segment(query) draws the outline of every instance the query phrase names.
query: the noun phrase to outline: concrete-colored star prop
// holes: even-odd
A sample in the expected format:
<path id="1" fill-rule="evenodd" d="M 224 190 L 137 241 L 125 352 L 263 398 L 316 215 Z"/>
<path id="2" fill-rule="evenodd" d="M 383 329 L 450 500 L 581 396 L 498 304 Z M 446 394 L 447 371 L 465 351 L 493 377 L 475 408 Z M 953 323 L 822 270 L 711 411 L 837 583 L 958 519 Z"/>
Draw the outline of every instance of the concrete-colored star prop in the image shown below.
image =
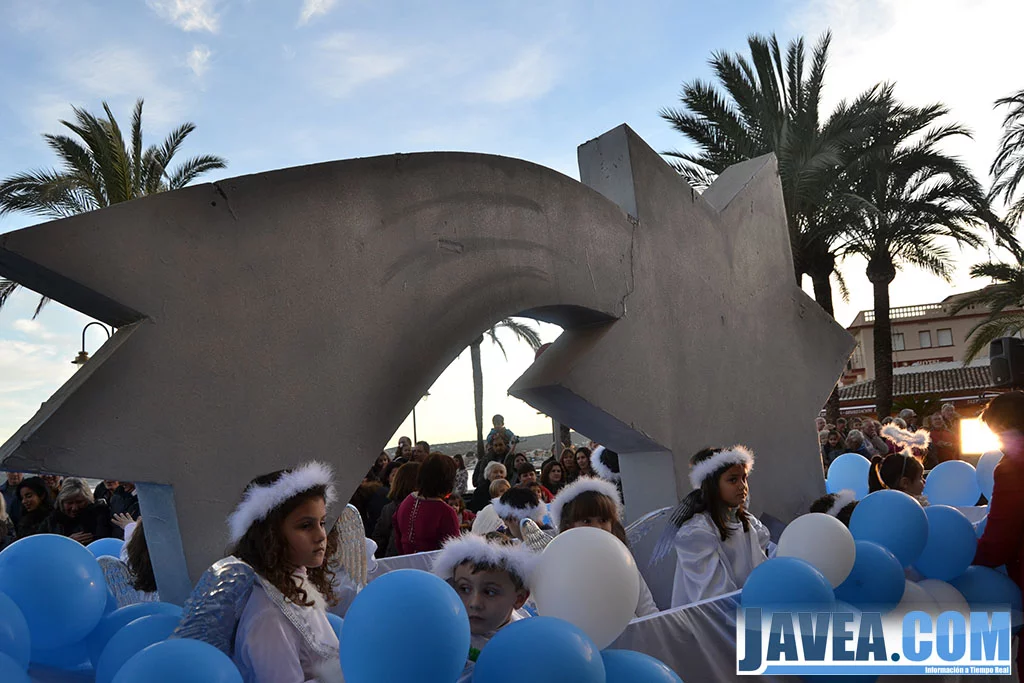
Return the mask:
<path id="1" fill-rule="evenodd" d="M 787 520 L 807 510 L 811 501 L 824 493 L 822 469 L 813 419 L 827 398 L 853 347 L 853 339 L 796 285 L 783 202 L 774 156 L 761 157 L 729 168 L 702 196 L 697 194 L 631 130 L 622 127 L 580 147 L 581 179 L 621 205 L 636 221 L 631 247 L 632 266 L 616 322 L 566 331 L 512 387 L 511 393 L 620 453 L 633 454 L 621 459 L 625 498 L 631 517 L 661 505 L 672 505 L 688 491 L 688 458 L 702 448 L 743 443 L 753 448 L 758 459 L 751 480 L 751 508 Z M 596 282 L 622 277 L 618 272 L 596 273 Z"/>

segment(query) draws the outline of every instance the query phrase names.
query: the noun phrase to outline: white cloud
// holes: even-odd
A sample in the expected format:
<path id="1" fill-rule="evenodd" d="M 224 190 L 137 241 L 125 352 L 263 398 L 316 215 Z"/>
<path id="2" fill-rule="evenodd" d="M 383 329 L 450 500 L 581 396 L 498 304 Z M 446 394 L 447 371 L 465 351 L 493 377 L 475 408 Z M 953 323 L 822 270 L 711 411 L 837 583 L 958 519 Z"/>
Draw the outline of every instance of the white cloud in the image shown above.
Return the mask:
<path id="1" fill-rule="evenodd" d="M 304 0 L 299 19 L 299 25 L 303 25 L 309 22 L 312 18 L 327 14 L 336 4 L 337 0 Z"/>
<path id="2" fill-rule="evenodd" d="M 341 32 L 333 34 L 316 44 L 315 61 L 308 71 L 313 86 L 329 97 L 342 98 L 347 96 L 360 86 L 392 76 L 404 68 L 409 63 L 406 55 L 385 49 L 357 34 Z"/>
<path id="3" fill-rule="evenodd" d="M 209 68 L 209 61 L 212 54 L 211 49 L 204 45 L 196 45 L 188 54 L 186 58 L 186 63 L 198 78 L 202 78 Z"/>
<path id="4" fill-rule="evenodd" d="M 219 29 L 219 17 L 214 10 L 215 0 L 147 0 L 148 6 L 164 19 L 185 31 L 207 31 L 211 33 L 217 33 Z"/>
<path id="5" fill-rule="evenodd" d="M 54 339 L 58 336 L 50 332 L 37 320 L 27 319 L 16 319 L 12 325 L 13 329 L 35 338 L 46 340 Z"/>
<path id="6" fill-rule="evenodd" d="M 535 45 L 522 50 L 516 57 L 512 63 L 496 72 L 486 79 L 475 93 L 470 96 L 473 100 L 499 104 L 531 100 L 541 97 L 553 88 L 558 78 L 558 70 L 556 61 L 543 46 Z"/>

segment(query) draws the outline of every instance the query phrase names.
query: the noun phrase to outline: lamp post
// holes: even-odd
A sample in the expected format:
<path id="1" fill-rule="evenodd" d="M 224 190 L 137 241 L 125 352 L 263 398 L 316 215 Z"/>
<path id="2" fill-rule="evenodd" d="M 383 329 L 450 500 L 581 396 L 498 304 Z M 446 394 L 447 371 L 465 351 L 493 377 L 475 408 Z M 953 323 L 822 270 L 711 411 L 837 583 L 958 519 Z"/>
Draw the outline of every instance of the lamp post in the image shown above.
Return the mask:
<path id="1" fill-rule="evenodd" d="M 413 430 L 413 442 L 414 446 L 418 440 L 417 429 L 416 405 L 414 405 L 412 410 Z M 429 390 L 417 402 L 417 406 L 420 401 L 424 400 L 430 396 Z"/>
<path id="2" fill-rule="evenodd" d="M 82 338 L 81 349 L 75 359 L 70 362 L 76 365 L 80 368 L 89 360 L 89 355 L 85 348 L 85 339 L 87 330 L 94 325 L 99 326 L 105 333 L 109 341 L 111 334 L 111 330 L 101 323 L 96 321 L 93 321 L 84 326 L 82 333 Z"/>

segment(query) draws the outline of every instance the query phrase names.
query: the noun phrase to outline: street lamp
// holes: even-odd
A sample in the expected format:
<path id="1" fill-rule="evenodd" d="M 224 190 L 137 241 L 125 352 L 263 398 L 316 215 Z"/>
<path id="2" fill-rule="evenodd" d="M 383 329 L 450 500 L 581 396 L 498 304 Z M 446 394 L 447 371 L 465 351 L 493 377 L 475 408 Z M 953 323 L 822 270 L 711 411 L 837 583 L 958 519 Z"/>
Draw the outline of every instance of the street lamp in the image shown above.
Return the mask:
<path id="1" fill-rule="evenodd" d="M 82 367 L 89 359 L 89 355 L 86 351 L 85 346 L 85 340 L 86 332 L 91 326 L 96 325 L 103 329 L 109 341 L 111 335 L 111 331 L 106 326 L 99 322 L 94 321 L 87 324 L 82 331 L 82 340 L 81 349 L 75 359 L 70 362 L 80 367 Z"/>
<path id="2" fill-rule="evenodd" d="M 417 431 L 416 405 L 414 405 L 412 410 L 413 428 L 413 441 L 414 445 L 418 440 Z M 422 400 L 424 400 L 430 396 L 429 390 L 417 402 L 417 404 Z"/>

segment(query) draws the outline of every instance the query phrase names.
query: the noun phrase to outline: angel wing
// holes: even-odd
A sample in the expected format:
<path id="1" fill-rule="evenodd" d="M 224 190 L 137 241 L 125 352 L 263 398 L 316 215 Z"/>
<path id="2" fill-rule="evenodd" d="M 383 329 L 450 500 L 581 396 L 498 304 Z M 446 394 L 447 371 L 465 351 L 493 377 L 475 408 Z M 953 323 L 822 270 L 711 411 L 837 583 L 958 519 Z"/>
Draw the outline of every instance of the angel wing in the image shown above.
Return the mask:
<path id="1" fill-rule="evenodd" d="M 365 538 L 365 529 L 362 518 L 358 510 L 349 503 L 342 511 L 335 526 L 340 536 L 338 556 L 340 568 L 345 572 L 360 589 L 367 584 L 368 562 Z"/>
<path id="2" fill-rule="evenodd" d="M 646 514 L 628 526 L 625 530 L 629 547 L 633 548 L 655 528 L 665 524 L 668 516 L 672 509 L 671 507 L 665 507 Z"/>
<path id="3" fill-rule="evenodd" d="M 117 604 L 117 608 L 152 600 L 144 593 L 134 588 L 133 576 L 126 564 L 119 559 L 112 556 L 102 556 L 96 559 L 102 570 L 109 590 Z"/>
<path id="4" fill-rule="evenodd" d="M 251 566 L 235 557 L 227 557 L 216 562 L 203 574 L 184 606 L 182 619 L 171 637 L 200 640 L 214 646 L 229 656 L 233 655 L 235 634 L 241 615 L 257 577 Z"/>
<path id="5" fill-rule="evenodd" d="M 671 551 L 676 534 L 685 522 L 693 517 L 695 513 L 703 510 L 703 502 L 700 489 L 695 489 L 682 499 L 676 507 L 669 513 L 662 533 L 652 553 L 649 565 L 653 566 L 659 562 Z"/>
<path id="6" fill-rule="evenodd" d="M 535 552 L 541 552 L 554 538 L 543 530 L 531 519 L 524 519 L 521 523 L 520 528 L 525 545 Z"/>

